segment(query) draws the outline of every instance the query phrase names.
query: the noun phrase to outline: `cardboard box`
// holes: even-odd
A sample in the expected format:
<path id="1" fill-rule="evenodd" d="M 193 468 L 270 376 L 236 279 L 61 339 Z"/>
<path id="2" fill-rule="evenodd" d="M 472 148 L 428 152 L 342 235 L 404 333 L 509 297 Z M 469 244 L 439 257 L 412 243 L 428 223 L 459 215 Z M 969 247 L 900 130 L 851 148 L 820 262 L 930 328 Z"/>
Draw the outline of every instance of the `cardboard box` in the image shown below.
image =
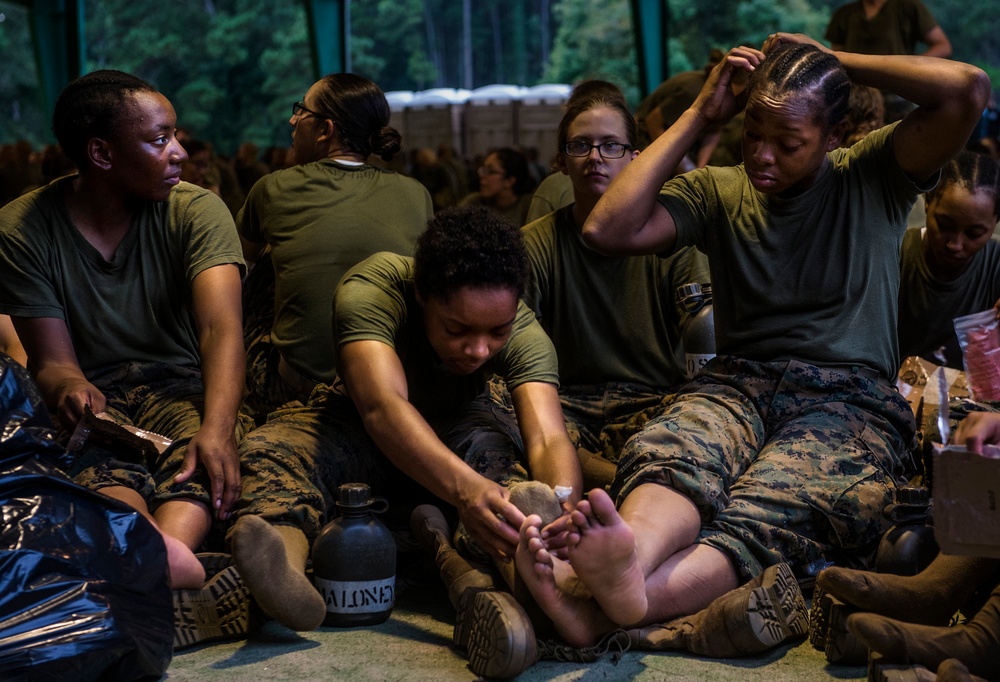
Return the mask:
<path id="1" fill-rule="evenodd" d="M 1000 558 L 1000 470 L 1000 447 L 983 446 L 984 455 L 968 452 L 963 446 L 935 446 L 934 465 L 933 511 L 935 538 L 944 554 Z"/>
<path id="2" fill-rule="evenodd" d="M 919 414 L 921 401 L 927 406 L 936 406 L 942 403 L 938 386 L 939 374 L 944 371 L 948 392 L 948 399 L 957 398 L 969 398 L 970 394 L 965 373 L 959 370 L 940 366 L 916 356 L 910 356 L 905 359 L 901 365 L 896 381 L 896 385 L 901 394 L 906 398 L 915 414 Z"/>

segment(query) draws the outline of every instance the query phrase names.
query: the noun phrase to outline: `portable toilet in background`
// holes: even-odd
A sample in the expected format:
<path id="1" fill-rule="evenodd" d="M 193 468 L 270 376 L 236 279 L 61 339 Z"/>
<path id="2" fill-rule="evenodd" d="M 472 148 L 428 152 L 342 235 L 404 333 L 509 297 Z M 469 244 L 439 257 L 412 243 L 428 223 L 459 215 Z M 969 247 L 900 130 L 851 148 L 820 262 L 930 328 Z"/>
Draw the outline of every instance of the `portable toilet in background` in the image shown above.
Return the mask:
<path id="1" fill-rule="evenodd" d="M 385 93 L 385 96 L 390 108 L 390 115 L 389 126 L 394 128 L 399 131 L 403 139 L 404 146 L 407 146 L 407 137 L 405 109 L 412 100 L 414 95 L 412 91 L 390 91 Z"/>
<path id="2" fill-rule="evenodd" d="M 472 90 L 469 94 L 465 107 L 465 143 L 463 147 L 464 156 L 471 159 L 479 155 L 485 155 L 489 150 L 501 147 L 515 146 L 517 142 L 516 134 L 517 130 L 516 117 L 520 96 L 525 88 L 511 85 L 491 85 Z"/>
<path id="3" fill-rule="evenodd" d="M 438 146 L 443 143 L 450 144 L 453 148 L 460 149 L 462 141 L 462 106 L 468 94 L 467 90 L 447 88 L 439 88 L 412 93 L 410 98 L 398 98 L 395 106 L 402 105 L 402 115 L 403 127 L 397 127 L 403 136 L 403 146 L 407 152 L 424 147 L 437 150 Z M 390 107 L 394 109 L 394 102 L 390 99 Z"/>
<path id="4" fill-rule="evenodd" d="M 542 84 L 525 89 L 520 96 L 517 118 L 517 145 L 524 149 L 536 148 L 540 162 L 547 167 L 551 165 L 557 151 L 557 137 L 558 127 L 564 112 L 564 106 L 572 90 L 571 86 L 563 84 Z"/>

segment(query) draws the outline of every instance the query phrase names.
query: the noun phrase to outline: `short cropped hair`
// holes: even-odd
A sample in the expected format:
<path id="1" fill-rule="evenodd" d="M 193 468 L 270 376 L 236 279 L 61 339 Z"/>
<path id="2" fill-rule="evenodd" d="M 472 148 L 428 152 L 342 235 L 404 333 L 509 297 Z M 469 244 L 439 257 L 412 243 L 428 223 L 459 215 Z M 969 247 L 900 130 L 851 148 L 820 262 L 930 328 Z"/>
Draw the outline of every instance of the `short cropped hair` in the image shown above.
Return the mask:
<path id="1" fill-rule="evenodd" d="M 123 124 L 128 112 L 124 99 L 138 92 L 157 92 L 156 88 L 147 82 L 131 74 L 114 70 L 99 70 L 83 76 L 69 83 L 61 92 L 56 102 L 53 115 L 53 131 L 65 154 L 82 170 L 87 166 L 87 144 L 92 138 L 111 139 Z"/>
<path id="2" fill-rule="evenodd" d="M 416 290 L 422 297 L 446 300 L 463 287 L 509 289 L 521 297 L 527 284 L 529 273 L 529 263 L 521 231 L 518 227 L 489 208 L 479 205 L 449 207 L 437 213 L 429 222 L 426 231 L 418 238 L 414 259 L 414 279 Z"/>

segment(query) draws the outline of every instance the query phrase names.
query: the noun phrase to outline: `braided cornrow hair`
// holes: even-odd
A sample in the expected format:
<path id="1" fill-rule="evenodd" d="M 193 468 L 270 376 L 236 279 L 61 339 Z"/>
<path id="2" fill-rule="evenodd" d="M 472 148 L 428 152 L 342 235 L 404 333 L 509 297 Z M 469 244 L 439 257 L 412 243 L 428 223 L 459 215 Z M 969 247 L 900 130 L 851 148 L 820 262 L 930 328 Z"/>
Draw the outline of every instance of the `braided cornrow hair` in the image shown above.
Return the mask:
<path id="1" fill-rule="evenodd" d="M 843 120 L 848 113 L 851 83 L 846 71 L 835 56 L 813 45 L 792 43 L 782 45 L 772 51 L 758 68 L 750 75 L 747 86 L 750 98 L 765 96 L 780 100 L 791 93 L 797 93 L 815 99 L 822 109 L 815 112 L 818 121 L 827 131 Z"/>
<path id="2" fill-rule="evenodd" d="M 926 195 L 927 204 L 933 202 L 949 186 L 956 185 L 966 189 L 971 195 L 983 191 L 990 193 L 994 199 L 994 216 L 1000 219 L 1000 164 L 989 155 L 962 150 L 942 167 L 940 180 Z"/>

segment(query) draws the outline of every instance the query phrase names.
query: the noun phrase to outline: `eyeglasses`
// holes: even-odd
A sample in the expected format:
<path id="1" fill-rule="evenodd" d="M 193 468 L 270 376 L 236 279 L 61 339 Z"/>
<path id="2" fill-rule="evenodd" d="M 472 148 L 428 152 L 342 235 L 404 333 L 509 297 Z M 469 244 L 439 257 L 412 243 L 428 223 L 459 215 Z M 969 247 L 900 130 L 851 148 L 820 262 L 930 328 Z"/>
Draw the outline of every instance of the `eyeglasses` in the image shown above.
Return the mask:
<path id="1" fill-rule="evenodd" d="M 477 172 L 480 177 L 484 177 L 488 175 L 505 175 L 505 172 L 501 169 L 492 168 L 487 166 L 482 166 L 477 169 Z"/>
<path id="2" fill-rule="evenodd" d="M 605 142 L 598 144 L 593 144 L 580 140 L 572 140 L 565 144 L 563 150 L 566 155 L 573 157 L 586 157 L 590 155 L 592 149 L 598 149 L 600 156 L 605 159 L 615 159 L 622 158 L 626 152 L 635 149 L 630 145 L 624 144 L 617 142 Z"/>
<path id="3" fill-rule="evenodd" d="M 304 102 L 295 102 L 292 107 L 293 116 L 301 116 L 303 112 L 310 114 L 320 119 L 324 119 L 329 118 L 304 106 Z"/>

